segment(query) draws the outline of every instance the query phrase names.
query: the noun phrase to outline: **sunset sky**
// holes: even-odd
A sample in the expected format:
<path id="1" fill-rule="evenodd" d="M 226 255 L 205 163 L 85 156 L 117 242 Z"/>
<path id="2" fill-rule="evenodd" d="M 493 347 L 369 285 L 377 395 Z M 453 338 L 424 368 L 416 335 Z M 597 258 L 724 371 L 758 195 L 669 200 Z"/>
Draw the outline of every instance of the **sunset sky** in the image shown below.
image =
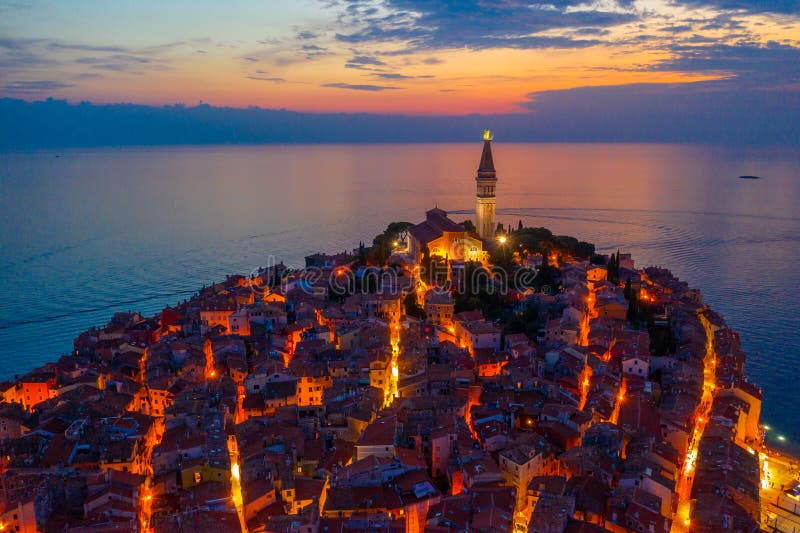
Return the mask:
<path id="1" fill-rule="evenodd" d="M 541 4 L 510 0 L 449 0 L 304 1 L 230 0 L 225 2 L 179 1 L 0 0 L 0 96 L 33 100 L 49 97 L 98 103 L 129 102 L 154 105 L 204 102 L 220 106 L 282 108 L 297 110 L 431 114 L 512 113 L 536 109 L 536 101 L 569 89 L 615 91 L 624 94 L 637 84 L 657 84 L 646 89 L 670 92 L 722 91 L 750 94 L 766 91 L 797 92 L 800 85 L 800 1 L 796 0 L 597 0 L 561 0 Z"/>

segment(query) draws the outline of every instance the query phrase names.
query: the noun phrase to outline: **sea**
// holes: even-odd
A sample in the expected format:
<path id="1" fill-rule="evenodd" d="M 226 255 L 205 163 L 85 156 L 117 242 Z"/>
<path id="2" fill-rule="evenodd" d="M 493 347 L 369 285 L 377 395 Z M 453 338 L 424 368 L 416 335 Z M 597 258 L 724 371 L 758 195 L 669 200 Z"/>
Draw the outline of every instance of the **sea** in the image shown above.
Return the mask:
<path id="1" fill-rule="evenodd" d="M 350 250 L 381 232 L 390 221 L 421 221 L 426 210 L 438 205 L 458 221 L 474 217 L 475 174 L 482 147 L 481 141 L 461 144 L 279 145 L 76 149 L 0 153 L 0 379 L 8 379 L 71 351 L 73 338 L 85 329 L 106 323 L 114 312 L 134 310 L 151 315 L 231 273 L 247 274 L 274 260 L 301 267 L 305 254 Z M 769 436 L 790 445 L 800 443 L 800 334 L 800 150 L 652 144 L 504 144 L 499 138 L 492 145 L 498 174 L 497 195 L 498 221 L 512 225 L 540 226 L 595 243 L 598 251 L 632 253 L 638 266 L 663 266 L 702 291 L 704 299 L 739 333 L 748 356 L 745 372 L 765 391 L 762 421 L 770 426 Z M 757 175 L 762 179 L 739 179 L 740 175 Z"/>

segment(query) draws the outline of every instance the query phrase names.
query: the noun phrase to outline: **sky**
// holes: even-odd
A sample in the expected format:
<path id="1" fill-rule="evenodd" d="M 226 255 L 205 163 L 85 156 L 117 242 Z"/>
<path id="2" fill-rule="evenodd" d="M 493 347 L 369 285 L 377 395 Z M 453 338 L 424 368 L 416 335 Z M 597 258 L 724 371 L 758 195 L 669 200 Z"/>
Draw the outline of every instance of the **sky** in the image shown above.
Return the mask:
<path id="1" fill-rule="evenodd" d="M 204 0 L 119 1 L 99 0 L 0 0 L 0 97 L 36 100 L 51 97 L 71 102 L 169 104 L 257 107 L 300 111 L 429 115 L 536 113 L 539 107 L 554 105 L 567 112 L 588 103 L 647 113 L 655 100 L 678 106 L 686 114 L 719 96 L 746 108 L 752 100 L 793 97 L 800 91 L 800 0 L 543 0 L 543 4 L 514 0 L 227 0 L 221 3 Z"/>

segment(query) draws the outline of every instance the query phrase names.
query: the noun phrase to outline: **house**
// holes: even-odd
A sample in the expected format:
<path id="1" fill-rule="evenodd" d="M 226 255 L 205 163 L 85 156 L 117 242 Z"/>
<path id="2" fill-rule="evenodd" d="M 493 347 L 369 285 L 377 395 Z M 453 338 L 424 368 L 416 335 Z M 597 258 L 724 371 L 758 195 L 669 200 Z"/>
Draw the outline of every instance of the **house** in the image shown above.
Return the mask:
<path id="1" fill-rule="evenodd" d="M 500 340 L 502 329 L 497 325 L 491 322 L 484 320 L 477 320 L 472 322 L 462 323 L 459 336 L 459 328 L 456 328 L 456 334 L 461 347 L 466 348 L 474 355 L 476 349 L 487 349 L 498 350 L 500 347 Z"/>
<path id="2" fill-rule="evenodd" d="M 549 443 L 543 438 L 533 433 L 531 438 L 526 438 L 524 441 L 500 451 L 498 458 L 499 467 L 507 484 L 515 487 L 520 504 L 524 503 L 530 481 L 536 476 L 543 474 L 545 470 L 545 465 L 550 457 L 555 455 Z"/>
<path id="3" fill-rule="evenodd" d="M 359 460 L 372 455 L 379 457 L 393 457 L 395 454 L 395 444 L 397 433 L 397 417 L 388 417 L 386 418 L 379 418 L 367 425 L 360 437 L 356 443 L 354 451 L 354 460 Z"/>
<path id="4" fill-rule="evenodd" d="M 451 293 L 435 289 L 430 289 L 425 293 L 424 302 L 424 308 L 427 320 L 437 326 L 441 326 L 447 328 L 453 328 L 454 302 Z"/>
<path id="5" fill-rule="evenodd" d="M 606 281 L 608 272 L 606 266 L 592 265 L 587 269 L 586 274 L 586 278 L 588 282 Z"/>

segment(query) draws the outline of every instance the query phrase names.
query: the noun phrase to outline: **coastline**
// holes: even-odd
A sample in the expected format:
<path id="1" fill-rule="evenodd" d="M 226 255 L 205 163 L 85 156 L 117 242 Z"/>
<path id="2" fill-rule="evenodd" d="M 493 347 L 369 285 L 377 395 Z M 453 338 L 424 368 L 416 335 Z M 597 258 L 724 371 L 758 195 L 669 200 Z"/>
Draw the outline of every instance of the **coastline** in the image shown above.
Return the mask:
<path id="1" fill-rule="evenodd" d="M 232 279 L 239 286 L 255 293 L 257 299 L 267 301 L 276 290 L 276 285 L 264 286 L 267 277 L 277 275 L 277 269 L 273 274 L 267 269 L 262 269 L 257 276 L 249 278 L 237 275 L 228 276 L 224 282 L 217 283 L 209 287 L 204 287 L 192 297 L 199 297 L 210 290 L 214 293 L 220 290 L 225 291 L 227 287 L 231 287 Z M 720 337 L 719 332 L 727 332 L 731 334 L 733 339 L 737 339 L 736 334 L 730 330 L 722 318 L 706 306 L 702 305 L 698 309 L 698 315 L 702 317 L 709 336 L 708 347 L 708 353 L 706 357 L 707 373 L 709 365 L 712 369 L 716 364 L 717 357 L 721 357 L 717 347 L 714 343 L 714 339 Z M 779 443 L 766 444 L 763 440 L 763 433 L 761 433 L 761 443 L 753 443 L 760 456 L 768 459 L 773 468 L 780 466 L 795 473 L 798 460 L 797 452 L 786 446 L 781 447 Z M 162 335 L 170 329 L 168 314 L 175 312 L 180 312 L 181 306 L 186 306 L 185 302 L 174 307 L 167 307 L 164 311 L 153 316 L 139 318 L 139 323 L 149 323 L 154 325 Z M 82 351 L 80 339 L 86 340 L 87 335 L 96 338 L 100 330 L 92 329 L 76 337 L 75 355 Z M 668 280 L 678 281 L 669 272 L 662 269 L 652 269 L 651 276 L 665 276 Z M 708 402 L 705 413 L 710 413 L 712 402 L 718 391 L 715 386 L 706 384 L 706 390 L 711 393 L 712 400 Z M 681 522 L 676 520 L 673 524 L 673 531 L 683 531 Z M 692 290 L 698 301 L 703 301 L 699 290 Z M 705 434 L 701 430 L 701 436 L 692 442 L 695 447 Z M 634 270 L 629 272 L 637 272 L 644 275 L 649 269 Z M 395 354 L 399 353 L 396 343 L 400 340 L 393 340 Z M 687 455 L 696 456 L 696 449 L 690 449 Z M 289 277 L 297 274 L 297 272 L 286 269 Z M 387 396 L 387 406 L 391 405 L 391 396 Z M 683 488 L 688 491 L 691 486 L 691 477 L 689 484 Z M 570 265 L 570 260 L 565 258 L 565 266 Z M 330 257 L 323 254 L 316 254 L 321 257 Z M 691 466 L 687 466 L 687 472 L 691 471 Z M 658 281 L 652 286 L 659 286 Z M 679 503 L 678 516 L 681 512 Z M 593 300 L 590 294 L 589 301 Z M 648 296 L 643 297 L 647 301 Z M 768 501 L 763 504 L 768 505 Z"/>

